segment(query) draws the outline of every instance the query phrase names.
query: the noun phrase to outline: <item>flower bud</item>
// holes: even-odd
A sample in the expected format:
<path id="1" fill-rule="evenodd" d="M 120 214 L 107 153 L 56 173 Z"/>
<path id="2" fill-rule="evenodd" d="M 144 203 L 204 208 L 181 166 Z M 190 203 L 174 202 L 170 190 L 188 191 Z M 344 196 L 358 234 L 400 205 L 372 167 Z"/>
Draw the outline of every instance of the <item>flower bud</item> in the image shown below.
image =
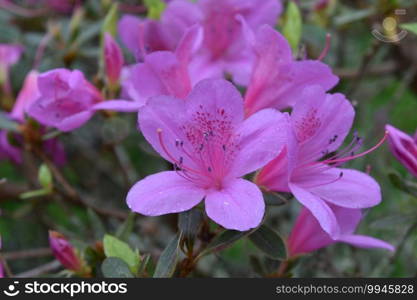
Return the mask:
<path id="1" fill-rule="evenodd" d="M 118 83 L 124 61 L 121 49 L 110 34 L 106 32 L 105 34 L 104 47 L 105 69 L 108 82 L 111 86 L 115 86 Z"/>
<path id="2" fill-rule="evenodd" d="M 54 231 L 49 231 L 49 241 L 50 247 L 56 259 L 66 268 L 77 272 L 81 270 L 83 265 L 81 260 L 77 255 L 74 248 L 72 246 L 64 236 L 58 232 Z"/>

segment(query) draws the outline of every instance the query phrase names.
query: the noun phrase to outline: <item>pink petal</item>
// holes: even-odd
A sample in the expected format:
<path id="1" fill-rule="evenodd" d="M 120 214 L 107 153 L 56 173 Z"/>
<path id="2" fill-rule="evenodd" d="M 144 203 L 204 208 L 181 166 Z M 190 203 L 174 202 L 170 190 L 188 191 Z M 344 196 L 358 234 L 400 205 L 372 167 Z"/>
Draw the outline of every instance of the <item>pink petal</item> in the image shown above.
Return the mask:
<path id="1" fill-rule="evenodd" d="M 336 242 L 323 230 L 315 217 L 311 213 L 309 210 L 303 207 L 296 221 L 294 226 L 288 239 L 288 245 L 289 251 L 291 256 L 295 256 L 301 254 L 309 253 L 334 243 Z"/>
<path id="2" fill-rule="evenodd" d="M 206 112 L 215 115 L 219 109 L 224 109 L 224 115 L 229 117 L 233 125 L 239 124 L 243 119 L 243 111 L 242 98 L 238 90 L 234 86 L 234 85 L 227 81 L 222 79 L 208 79 L 202 81 L 196 85 L 190 94 L 187 98 L 187 109 L 189 113 L 203 109 Z"/>
<path id="3" fill-rule="evenodd" d="M 380 203 L 381 199 L 381 192 L 379 184 L 370 176 L 356 170 L 332 168 L 320 174 L 306 178 L 302 181 L 297 178 L 297 184 L 303 186 L 313 194 L 328 202 L 332 203 L 338 206 L 349 208 L 366 208 L 374 206 Z"/>
<path id="4" fill-rule="evenodd" d="M 66 132 L 71 131 L 80 127 L 85 123 L 93 116 L 94 112 L 92 111 L 83 111 L 69 116 L 63 119 L 61 122 L 50 125 L 55 127 L 61 131 Z"/>
<path id="5" fill-rule="evenodd" d="M 206 197 L 205 204 L 207 214 L 211 219 L 225 228 L 234 230 L 245 231 L 258 226 L 262 220 L 264 213 L 265 206 L 261 191 L 259 189 L 256 185 L 246 180 L 240 179 L 235 179 L 227 184 L 222 190 L 211 190 Z"/>
<path id="6" fill-rule="evenodd" d="M 288 124 L 286 119 L 282 113 L 273 109 L 265 109 L 253 115 L 244 121 L 237 131 L 240 138 L 239 147 L 240 151 L 235 158 L 233 174 L 237 177 L 239 177 L 256 170 L 262 167 L 277 156 L 284 148 L 286 141 L 286 133 Z"/>
<path id="7" fill-rule="evenodd" d="M 27 111 L 29 107 L 39 96 L 37 81 L 38 76 L 39 72 L 33 70 L 27 74 L 23 86 L 18 95 L 16 101 L 10 114 L 12 118 L 16 120 L 23 121 L 25 112 Z"/>
<path id="8" fill-rule="evenodd" d="M 300 144 L 300 152 L 299 156 L 303 162 L 315 161 L 327 153 L 333 152 L 340 147 L 348 133 L 352 125 L 354 117 L 354 109 L 348 100 L 341 94 L 326 94 L 324 89 L 319 86 L 313 86 L 305 88 L 293 109 L 291 116 L 293 126 L 297 139 Z"/>
<path id="9" fill-rule="evenodd" d="M 104 101 L 97 104 L 92 107 L 93 110 L 109 110 L 121 112 L 136 112 L 140 109 L 139 108 L 143 106 L 142 104 L 134 101 L 120 100 L 106 100 L 108 101 Z"/>
<path id="10" fill-rule="evenodd" d="M 299 62 L 293 60 L 290 47 L 286 39 L 278 32 L 269 26 L 264 25 L 257 32 L 254 48 L 257 58 L 254 67 L 251 80 L 245 98 L 245 104 L 246 114 L 249 115 L 263 108 L 272 107 L 279 109 L 287 108 L 294 105 L 304 87 L 311 85 L 320 85 L 325 91 L 331 88 L 338 82 L 338 78 L 332 74 L 331 69 L 326 65 L 318 61 L 303 61 Z M 281 82 L 277 89 L 276 82 Z"/>
<path id="11" fill-rule="evenodd" d="M 389 133 L 388 139 L 391 151 L 396 158 L 408 169 L 410 173 L 417 177 L 417 139 L 410 136 L 394 127 L 390 125 L 386 125 L 386 129 Z"/>
<path id="12" fill-rule="evenodd" d="M 148 216 L 154 216 L 185 211 L 190 209 L 198 204 L 205 197 L 205 191 L 197 187 L 193 184 L 180 176 L 174 171 L 167 171 L 151 175 L 137 182 L 130 190 L 127 196 L 127 204 L 131 210 Z"/>
<path id="13" fill-rule="evenodd" d="M 195 25 L 190 28 L 186 30 L 179 43 L 176 49 L 175 53 L 178 59 L 182 62 L 188 64 L 191 57 L 197 50 L 201 45 L 203 38 L 203 32 L 201 26 Z"/>
<path id="14" fill-rule="evenodd" d="M 139 127 L 145 138 L 160 155 L 173 164 L 179 157 L 184 156 L 183 151 L 176 146 L 176 140 L 185 140 L 184 134 L 181 130 L 181 124 L 186 121 L 185 111 L 186 113 L 185 101 L 167 96 L 158 96 L 149 99 L 148 103 L 139 110 L 138 119 Z M 187 160 L 187 164 L 192 162 Z"/>
<path id="15" fill-rule="evenodd" d="M 352 235 L 341 236 L 338 240 L 349 244 L 350 244 L 357 247 L 366 248 L 380 248 L 385 249 L 392 252 L 395 251 L 395 247 L 390 244 L 386 242 L 372 237 L 360 235 L 356 235 L 352 234 Z"/>
<path id="16" fill-rule="evenodd" d="M 328 233 L 332 238 L 336 238 L 340 236 L 340 228 L 335 215 L 331 208 L 322 199 L 310 192 L 306 189 L 301 187 L 294 183 L 290 183 L 289 186 L 291 191 L 300 203 L 304 205 L 314 216 L 320 224 L 324 231 Z"/>

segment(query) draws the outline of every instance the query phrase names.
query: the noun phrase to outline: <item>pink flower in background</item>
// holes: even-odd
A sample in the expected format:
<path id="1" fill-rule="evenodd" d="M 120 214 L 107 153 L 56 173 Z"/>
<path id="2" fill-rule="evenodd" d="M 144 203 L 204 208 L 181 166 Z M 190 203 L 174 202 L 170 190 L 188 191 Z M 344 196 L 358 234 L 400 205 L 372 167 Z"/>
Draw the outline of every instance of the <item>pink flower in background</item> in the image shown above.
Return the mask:
<path id="1" fill-rule="evenodd" d="M 55 258 L 66 268 L 70 270 L 76 271 L 80 271 L 82 268 L 82 263 L 80 259 L 77 255 L 73 247 L 63 235 L 58 232 L 54 231 L 49 231 L 49 244 Z"/>
<path id="2" fill-rule="evenodd" d="M 350 209 L 359 209 L 371 207 L 377 205 L 381 199 L 381 192 L 378 183 L 367 174 L 351 169 L 342 169 L 338 168 L 341 164 L 370 152 L 380 145 L 385 140 L 383 139 L 378 145 L 363 153 L 354 155 L 361 145 L 361 139 L 355 136 L 352 142 L 345 148 L 336 152 L 342 144 L 352 125 L 354 114 L 353 108 L 349 101 L 341 94 L 326 94 L 324 89 L 319 86 L 314 86 L 305 89 L 301 96 L 296 102 L 290 118 L 291 127 L 288 132 L 287 147 L 280 155 L 262 169 L 255 179 L 257 184 L 271 191 L 291 192 L 316 218 L 325 232 L 335 239 L 340 237 L 341 229 L 336 216 L 330 206 L 331 204 Z"/>
<path id="3" fill-rule="evenodd" d="M 2 85 L 6 93 L 11 93 L 10 89 L 9 76 L 10 67 L 16 63 L 20 58 L 23 51 L 23 47 L 19 45 L 9 44 L 0 44 L 0 85 Z"/>
<path id="4" fill-rule="evenodd" d="M 38 78 L 38 86 L 40 95 L 29 108 L 28 114 L 42 124 L 46 126 L 54 127 L 62 131 L 70 131 L 80 127 L 90 119 L 94 113 L 93 106 L 103 100 L 101 95 L 97 88 L 87 81 L 81 71 L 75 70 L 73 71 L 65 69 L 56 69 L 40 74 Z"/>
<path id="5" fill-rule="evenodd" d="M 116 85 L 120 78 L 121 72 L 124 62 L 123 54 L 120 48 L 116 42 L 113 38 L 110 33 L 105 33 L 104 46 L 104 53 L 105 67 L 107 79 L 110 85 Z"/>
<path id="6" fill-rule="evenodd" d="M 303 207 L 299 215 L 288 239 L 288 246 L 290 257 L 309 253 L 319 249 L 333 244 L 339 242 L 347 243 L 360 248 L 382 248 L 390 251 L 394 251 L 394 247 L 386 242 L 367 236 L 356 234 L 354 234 L 359 223 L 363 217 L 362 213 L 360 209 L 352 209 L 339 207 L 332 205 L 328 205 L 334 214 L 340 226 L 340 234 L 338 238 L 334 239 L 327 233 L 322 228 L 315 217 L 311 214 L 309 210 Z"/>
<path id="7" fill-rule="evenodd" d="M 417 177 L 417 131 L 414 137 L 412 137 L 396 128 L 390 125 L 386 125 L 386 130 L 389 132 L 388 139 L 391 151 L 396 158 L 408 169 L 410 173 Z"/>
<path id="8" fill-rule="evenodd" d="M 222 78 L 225 72 L 232 74 L 235 82 L 244 85 L 248 83 L 251 69 L 254 59 L 253 51 L 248 45 L 244 37 L 243 23 L 237 19 L 241 17 L 250 29 L 255 30 L 264 23 L 274 26 L 282 9 L 281 2 L 276 0 L 265 0 L 261 1 L 251 0 L 226 0 L 222 1 L 212 0 L 200 0 L 196 4 L 183 0 L 176 0 L 169 3 L 163 13 L 160 21 L 150 20 L 143 21 L 135 17 L 127 15 L 122 18 L 119 24 L 119 33 L 123 42 L 132 53 L 141 61 L 147 53 L 162 50 L 174 51 L 186 29 L 195 24 L 199 24 L 203 27 L 204 37 L 202 44 L 198 52 L 194 55 L 189 67 L 193 84 L 205 78 Z"/>
<path id="9" fill-rule="evenodd" d="M 205 206 L 207 214 L 211 219 L 226 228 L 244 231 L 258 226 L 262 219 L 265 206 L 262 194 L 257 186 L 241 177 L 260 168 L 276 156 L 284 145 L 285 120 L 280 112 L 271 109 L 262 111 L 244 120 L 242 99 L 237 89 L 230 82 L 220 80 L 205 80 L 197 84 L 185 101 L 166 96 L 153 97 L 139 112 L 139 127 L 146 139 L 159 154 L 174 165 L 174 171 L 161 172 L 147 177 L 134 185 L 128 193 L 127 202 L 131 210 L 149 216 L 154 216 L 185 211 L 197 205 L 205 198 Z"/>
<path id="10" fill-rule="evenodd" d="M 37 81 L 39 73 L 35 70 L 31 70 L 26 77 L 22 87 L 16 99 L 16 101 L 10 114 L 13 119 L 18 121 L 23 122 L 25 118 L 25 114 L 30 106 L 40 95 L 38 90 Z"/>
<path id="11" fill-rule="evenodd" d="M 196 81 L 206 78 L 223 77 L 224 72 L 232 74 L 234 82 L 247 86 L 254 59 L 253 51 L 247 43 L 245 38 L 244 27 L 239 19 L 243 19 L 247 27 L 254 31 L 264 24 L 275 26 L 282 9 L 282 5 L 280 1 L 272 0 L 256 1 L 258 0 L 227 0 L 223 1 L 209 0 L 200 0 L 198 3 L 202 13 L 202 18 L 201 23 L 204 29 L 204 40 L 200 50 L 195 57 L 191 65 L 191 78 Z"/>
<path id="12" fill-rule="evenodd" d="M 122 82 L 123 88 L 123 95 L 130 100 L 110 100 L 102 102 L 94 106 L 94 109 L 105 109 L 126 112 L 135 112 L 146 103 L 150 97 L 161 95 L 169 95 L 178 98 L 185 98 L 191 90 L 192 86 L 188 71 L 188 65 L 192 54 L 201 42 L 202 34 L 200 26 L 193 26 L 187 30 L 177 48 L 175 53 L 168 51 L 157 51 L 150 54 L 145 57 L 145 61 L 129 67 L 125 70 L 125 77 Z"/>
<path id="13" fill-rule="evenodd" d="M 201 14 L 197 6 L 189 1 L 177 0 L 169 3 L 162 14 L 160 21 L 148 19 L 143 20 L 137 17 L 130 15 L 124 15 L 119 22 L 118 26 L 118 30 L 120 37 L 124 44 L 134 55 L 139 61 L 143 61 L 145 55 L 157 51 L 174 51 L 186 30 L 191 26 L 199 22 L 201 18 Z"/>
<path id="14" fill-rule="evenodd" d="M 286 39 L 278 32 L 268 25 L 263 25 L 257 32 L 252 43 L 256 57 L 256 61 L 254 65 L 250 82 L 245 95 L 245 111 L 246 115 L 250 115 L 258 110 L 269 107 L 279 109 L 283 109 L 292 107 L 304 87 L 311 85 L 319 85 L 326 91 L 337 85 L 338 79 L 327 65 L 317 60 L 307 60 L 297 61 L 293 58 L 290 46 Z"/>
<path id="15" fill-rule="evenodd" d="M 37 84 L 38 72 L 33 69 L 26 77 L 23 86 L 18 95 L 12 111 L 6 116 L 11 120 L 21 124 L 25 122 L 25 115 L 32 104 L 40 95 Z M 0 159 L 9 159 L 16 163 L 22 163 L 22 150 L 16 145 L 10 144 L 10 135 L 16 143 L 21 144 L 24 138 L 18 133 L 9 133 L 4 130 L 0 132 Z M 50 155 L 55 163 L 59 166 L 66 164 L 66 156 L 62 144 L 55 138 L 44 141 L 43 147 L 45 152 Z M 45 131 L 42 127 L 41 131 Z"/>

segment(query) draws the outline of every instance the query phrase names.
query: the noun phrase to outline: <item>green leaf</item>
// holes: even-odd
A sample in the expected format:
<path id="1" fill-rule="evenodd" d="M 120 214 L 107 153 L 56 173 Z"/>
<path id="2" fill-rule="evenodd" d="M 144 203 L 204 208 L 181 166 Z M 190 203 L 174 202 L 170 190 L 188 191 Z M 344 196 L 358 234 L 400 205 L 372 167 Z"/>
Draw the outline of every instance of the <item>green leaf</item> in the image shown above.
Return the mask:
<path id="1" fill-rule="evenodd" d="M 193 239 L 197 233 L 201 225 L 201 223 L 203 219 L 203 215 L 201 211 L 197 208 L 192 209 L 179 214 L 178 225 L 179 229 L 182 233 L 187 239 Z"/>
<path id="2" fill-rule="evenodd" d="M 159 19 L 166 6 L 165 2 L 162 0 L 144 0 L 144 3 L 148 10 L 147 17 L 151 19 Z"/>
<path id="3" fill-rule="evenodd" d="M 404 23 L 406 24 L 401 24 L 400 27 L 411 32 L 415 34 L 417 34 L 417 23 Z"/>
<path id="4" fill-rule="evenodd" d="M 38 174 L 38 180 L 41 185 L 44 189 L 44 190 L 51 191 L 53 187 L 53 178 L 51 173 L 47 165 L 46 164 L 42 164 L 39 169 Z"/>
<path id="5" fill-rule="evenodd" d="M 113 36 L 115 36 L 117 32 L 118 10 L 118 4 L 116 1 L 111 7 L 108 12 L 104 20 L 102 28 L 102 34 L 104 37 L 104 33 L 107 32 L 111 34 Z"/>
<path id="6" fill-rule="evenodd" d="M 139 254 L 131 249 L 129 245 L 122 241 L 111 235 L 105 234 L 103 241 L 104 250 L 106 257 L 116 257 L 121 259 L 126 262 L 132 272 L 136 275 L 140 261 Z"/>
<path id="7" fill-rule="evenodd" d="M 274 231 L 268 227 L 264 225 L 262 225 L 255 231 L 249 236 L 249 238 L 257 248 L 263 252 L 268 256 L 273 259 L 283 260 L 287 258 L 286 248 L 285 244 L 282 238 Z"/>
<path id="8" fill-rule="evenodd" d="M 105 228 L 99 216 L 90 208 L 87 211 L 88 216 L 94 235 L 97 240 L 101 240 L 105 234 Z"/>
<path id="9" fill-rule="evenodd" d="M 293 50 L 297 52 L 299 43 L 301 39 L 302 31 L 302 17 L 299 9 L 297 5 L 294 1 L 289 1 L 284 17 L 283 33 L 289 42 Z"/>
<path id="10" fill-rule="evenodd" d="M 113 257 L 109 257 L 104 260 L 101 266 L 101 269 L 103 274 L 105 278 L 132 278 L 134 277 L 125 261 L 124 261 L 119 258 Z"/>
<path id="11" fill-rule="evenodd" d="M 251 232 L 249 231 L 244 232 L 232 230 L 225 230 L 214 238 L 210 244 L 207 247 L 199 256 L 202 256 L 211 253 L 217 252 L 225 249 L 230 246 L 237 241 L 245 236 Z"/>
<path id="12" fill-rule="evenodd" d="M 117 231 L 116 236 L 118 238 L 121 240 L 127 240 L 130 234 L 133 230 L 135 222 L 136 213 L 132 212 L 130 212 L 126 220 L 120 226 Z"/>
<path id="13" fill-rule="evenodd" d="M 174 274 L 178 258 L 179 250 L 179 243 L 181 238 L 181 234 L 177 234 L 174 239 L 172 239 L 163 251 L 158 261 L 153 277 L 156 278 L 169 278 Z"/>

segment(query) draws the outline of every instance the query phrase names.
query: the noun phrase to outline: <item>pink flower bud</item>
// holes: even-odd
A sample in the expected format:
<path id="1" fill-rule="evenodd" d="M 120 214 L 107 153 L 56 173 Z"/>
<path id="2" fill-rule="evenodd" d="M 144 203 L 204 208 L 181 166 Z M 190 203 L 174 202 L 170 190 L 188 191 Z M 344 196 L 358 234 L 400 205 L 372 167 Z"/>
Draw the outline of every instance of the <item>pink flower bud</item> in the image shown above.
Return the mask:
<path id="1" fill-rule="evenodd" d="M 408 169 L 410 173 L 417 177 L 417 132 L 414 138 L 405 133 L 390 125 L 386 125 L 386 130 L 389 132 L 388 139 L 391 151 L 396 158 Z"/>
<path id="2" fill-rule="evenodd" d="M 75 252 L 74 248 L 72 246 L 64 236 L 58 232 L 54 231 L 49 231 L 49 241 L 51 249 L 56 259 L 61 262 L 64 267 L 70 270 L 76 271 L 80 271 L 82 268 L 82 263 L 81 261 Z"/>
<path id="3" fill-rule="evenodd" d="M 120 48 L 113 38 L 109 33 L 105 33 L 104 48 L 104 53 L 105 65 L 106 73 L 108 81 L 111 85 L 116 85 L 120 77 L 122 67 L 124 63 L 122 52 Z"/>

